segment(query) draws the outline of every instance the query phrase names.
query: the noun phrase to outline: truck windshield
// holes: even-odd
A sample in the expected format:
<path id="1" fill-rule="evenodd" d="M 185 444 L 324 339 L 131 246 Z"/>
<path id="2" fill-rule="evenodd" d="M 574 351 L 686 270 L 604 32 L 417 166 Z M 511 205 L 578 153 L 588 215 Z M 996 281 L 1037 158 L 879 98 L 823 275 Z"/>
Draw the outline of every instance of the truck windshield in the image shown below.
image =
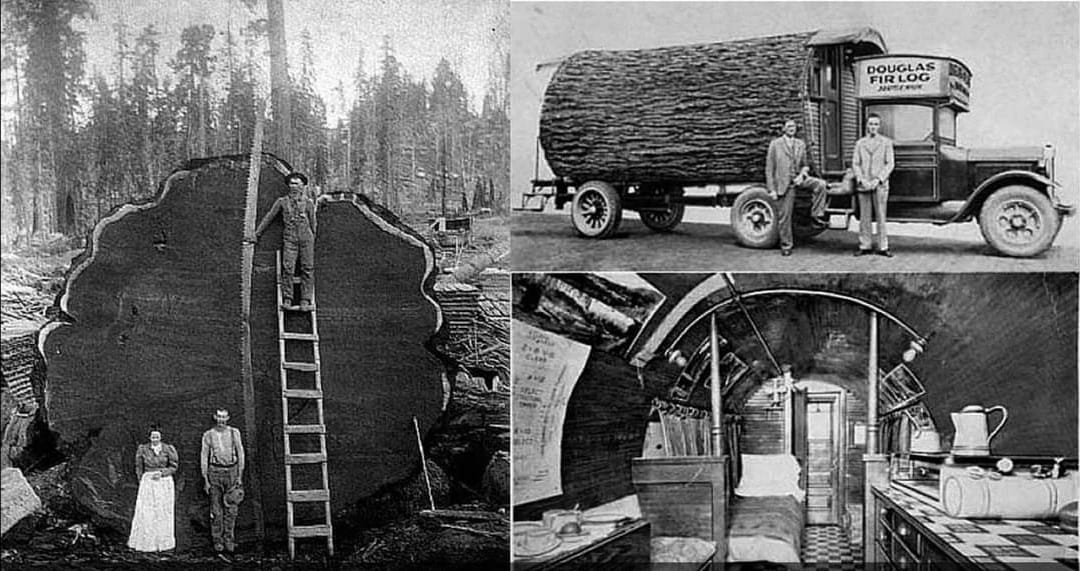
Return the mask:
<path id="1" fill-rule="evenodd" d="M 952 108 L 946 107 L 942 107 L 938 109 L 939 137 L 940 139 L 949 141 L 956 145 L 956 113 Z"/>
<path id="2" fill-rule="evenodd" d="M 931 106 L 904 104 L 893 104 L 889 105 L 873 105 L 867 107 L 867 116 L 871 113 L 875 113 L 881 117 L 881 133 L 897 141 L 932 141 L 934 136 L 934 110 Z"/>

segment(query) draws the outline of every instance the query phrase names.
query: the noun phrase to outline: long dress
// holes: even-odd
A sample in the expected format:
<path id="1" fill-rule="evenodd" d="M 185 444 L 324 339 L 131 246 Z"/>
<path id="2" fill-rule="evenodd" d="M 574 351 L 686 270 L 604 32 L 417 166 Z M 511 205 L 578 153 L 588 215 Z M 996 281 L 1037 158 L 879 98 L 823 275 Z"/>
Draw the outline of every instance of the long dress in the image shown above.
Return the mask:
<path id="1" fill-rule="evenodd" d="M 145 552 L 154 552 L 175 549 L 174 521 L 174 511 L 175 491 L 173 477 L 178 465 L 178 456 L 174 447 L 163 443 L 158 450 L 147 444 L 141 444 L 136 451 L 136 469 L 140 482 L 128 545 L 132 549 Z M 159 479 L 154 479 L 154 474 L 161 472 Z"/>

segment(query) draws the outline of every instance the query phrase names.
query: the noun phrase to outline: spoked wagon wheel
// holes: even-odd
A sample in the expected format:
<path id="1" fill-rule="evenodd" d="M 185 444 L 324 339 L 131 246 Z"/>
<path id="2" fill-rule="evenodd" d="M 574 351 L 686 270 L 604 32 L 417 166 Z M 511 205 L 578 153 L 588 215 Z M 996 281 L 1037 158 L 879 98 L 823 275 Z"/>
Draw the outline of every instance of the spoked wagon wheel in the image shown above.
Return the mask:
<path id="1" fill-rule="evenodd" d="M 1019 257 L 1026 257 L 1038 255 L 1050 247 L 1060 227 L 1060 217 L 1047 197 L 1035 189 L 1025 186 L 1013 185 L 994 191 L 981 208 L 978 219 L 980 228 L 985 240 L 994 248 L 1006 256 Z"/>
<path id="2" fill-rule="evenodd" d="M 669 232 L 675 229 L 682 221 L 685 211 L 685 204 L 668 204 L 664 209 L 647 209 L 639 210 L 639 215 L 642 221 L 647 227 L 656 232 Z M 684 194 L 682 188 L 668 189 L 656 189 L 651 192 L 661 196 L 680 197 Z"/>
<path id="3" fill-rule="evenodd" d="M 763 249 L 775 247 L 779 239 L 776 208 L 776 204 L 764 188 L 751 188 L 740 193 L 733 205 L 731 211 L 731 224 L 738 243 L 744 246 Z"/>
<path id="4" fill-rule="evenodd" d="M 621 198 L 618 193 L 610 184 L 600 181 L 589 181 L 579 187 L 574 196 L 571 212 L 572 223 L 580 235 L 593 238 L 605 238 L 611 236 L 617 229 L 621 221 L 622 215 Z"/>

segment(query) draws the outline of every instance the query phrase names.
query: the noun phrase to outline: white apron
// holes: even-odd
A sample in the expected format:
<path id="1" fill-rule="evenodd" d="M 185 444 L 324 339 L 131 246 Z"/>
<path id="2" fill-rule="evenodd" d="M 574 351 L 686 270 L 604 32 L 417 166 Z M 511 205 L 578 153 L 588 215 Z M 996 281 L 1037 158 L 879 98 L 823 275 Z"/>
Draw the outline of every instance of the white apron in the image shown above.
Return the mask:
<path id="1" fill-rule="evenodd" d="M 156 480 L 152 478 L 153 472 L 149 471 L 144 473 L 141 479 L 128 544 L 134 550 L 145 552 L 153 552 L 169 550 L 175 548 L 174 523 L 174 484 L 172 476 L 163 476 Z"/>

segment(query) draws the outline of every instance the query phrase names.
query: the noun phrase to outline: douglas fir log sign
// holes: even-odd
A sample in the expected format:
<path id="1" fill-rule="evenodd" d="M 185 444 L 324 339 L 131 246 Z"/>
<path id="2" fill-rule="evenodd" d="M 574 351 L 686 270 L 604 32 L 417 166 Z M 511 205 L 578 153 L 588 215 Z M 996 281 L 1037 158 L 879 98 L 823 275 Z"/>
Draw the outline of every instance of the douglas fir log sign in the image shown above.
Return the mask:
<path id="1" fill-rule="evenodd" d="M 86 251 L 75 260 L 58 302 L 62 318 L 45 326 L 39 341 L 47 363 L 46 401 L 49 424 L 72 459 L 71 485 L 79 501 L 112 527 L 125 531 L 133 512 L 138 485 L 133 464 L 134 452 L 152 423 L 160 426 L 166 441 L 178 449 L 180 466 L 176 476 L 176 536 L 179 549 L 209 540 L 207 506 L 199 470 L 200 436 L 210 426 L 215 408 L 227 408 L 245 440 L 248 460 L 243 480 L 247 498 L 241 505 L 237 528 L 240 541 L 259 540 L 258 531 L 280 538 L 285 524 L 282 412 L 276 305 L 276 250 L 281 246 L 281 220 L 270 226 L 250 257 L 242 255 L 244 228 L 262 217 L 286 190 L 287 165 L 265 153 L 257 170 L 257 198 L 246 200 L 250 161 L 245 155 L 196 161 L 169 176 L 154 201 L 120 208 L 95 226 Z M 392 215 L 359 195 L 323 195 L 318 202 L 315 281 L 331 497 L 335 508 L 345 507 L 414 471 L 419 463 L 412 418 L 418 418 L 421 430 L 429 429 L 443 409 L 443 365 L 426 347 L 442 324 L 433 296 L 433 253 L 429 245 Z M 290 400 L 290 418 L 314 414 Z M 250 379 L 245 380 L 245 355 L 250 355 Z M 244 322 L 244 306 L 249 303 L 249 320 Z"/>

